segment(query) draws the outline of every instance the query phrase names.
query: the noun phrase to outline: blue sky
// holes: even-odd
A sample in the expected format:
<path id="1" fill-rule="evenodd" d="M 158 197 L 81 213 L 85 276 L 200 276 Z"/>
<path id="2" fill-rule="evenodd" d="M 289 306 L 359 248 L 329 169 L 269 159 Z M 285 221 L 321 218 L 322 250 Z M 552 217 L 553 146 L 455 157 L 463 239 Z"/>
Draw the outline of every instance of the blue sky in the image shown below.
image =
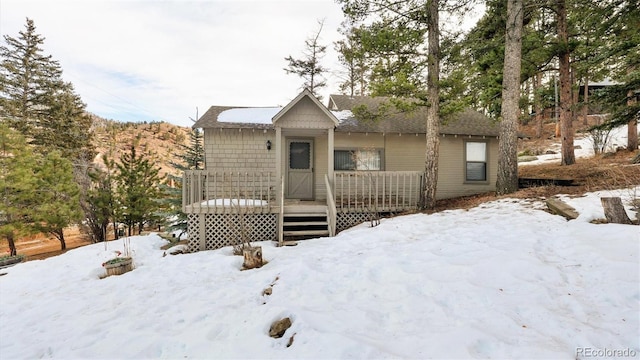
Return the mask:
<path id="1" fill-rule="evenodd" d="M 23 28 L 27 17 L 33 19 L 38 33 L 45 37 L 44 51 L 60 62 L 65 80 L 72 82 L 87 106 L 87 110 L 100 116 L 121 121 L 165 121 L 189 127 L 198 107 L 200 116 L 212 105 L 274 106 L 284 105 L 300 92 L 301 79 L 284 73 L 286 55 L 301 56 L 305 39 L 317 31 L 317 19 L 327 19 L 320 39 L 329 46 L 324 61 L 328 68 L 338 68 L 337 59 L 331 43 L 339 38 L 336 30 L 342 20 L 341 8 L 331 0 L 287 1 L 204 1 L 55 0 L 0 0 L 0 34 L 16 37 Z M 335 78 L 328 75 L 330 86 L 326 93 L 335 92 Z"/>

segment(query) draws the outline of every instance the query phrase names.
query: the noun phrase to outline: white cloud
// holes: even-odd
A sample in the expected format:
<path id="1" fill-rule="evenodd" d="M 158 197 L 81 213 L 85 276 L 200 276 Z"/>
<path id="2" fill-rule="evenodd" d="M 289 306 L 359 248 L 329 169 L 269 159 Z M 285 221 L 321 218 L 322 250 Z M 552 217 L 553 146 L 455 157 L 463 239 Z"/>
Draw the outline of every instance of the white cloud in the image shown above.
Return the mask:
<path id="1" fill-rule="evenodd" d="M 302 81 L 294 76 L 284 73 L 286 55 L 300 56 L 306 38 L 317 29 L 317 19 L 327 18 L 321 39 L 329 46 L 324 66 L 335 69 L 337 64 L 332 42 L 338 39 L 337 29 L 342 19 L 340 7 L 331 0 L 303 1 L 99 1 L 35 1 L 1 0 L 0 5 L 0 33 L 14 37 L 23 29 L 27 17 L 34 20 L 37 32 L 45 37 L 44 51 L 62 64 L 65 80 L 71 81 L 88 106 L 88 110 L 101 116 L 123 121 L 163 120 L 182 125 L 192 125 L 188 117 L 195 117 L 195 107 L 202 113 L 211 105 L 234 105 L 257 106 L 283 105 L 296 96 Z"/>

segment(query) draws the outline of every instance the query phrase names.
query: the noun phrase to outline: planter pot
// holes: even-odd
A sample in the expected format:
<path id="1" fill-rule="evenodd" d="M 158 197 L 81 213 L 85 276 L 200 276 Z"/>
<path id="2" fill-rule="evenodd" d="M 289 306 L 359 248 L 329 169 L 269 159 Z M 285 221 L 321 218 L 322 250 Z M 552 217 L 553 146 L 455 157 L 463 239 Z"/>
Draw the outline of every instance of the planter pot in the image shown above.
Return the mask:
<path id="1" fill-rule="evenodd" d="M 106 276 L 116 275 L 120 275 L 132 270 L 133 269 L 132 262 L 132 258 L 121 258 L 115 259 L 105 262 L 103 265 L 106 271 Z"/>
<path id="2" fill-rule="evenodd" d="M 23 261 L 25 256 L 21 255 L 17 255 L 15 256 L 8 256 L 0 258 L 0 269 L 12 266 Z"/>

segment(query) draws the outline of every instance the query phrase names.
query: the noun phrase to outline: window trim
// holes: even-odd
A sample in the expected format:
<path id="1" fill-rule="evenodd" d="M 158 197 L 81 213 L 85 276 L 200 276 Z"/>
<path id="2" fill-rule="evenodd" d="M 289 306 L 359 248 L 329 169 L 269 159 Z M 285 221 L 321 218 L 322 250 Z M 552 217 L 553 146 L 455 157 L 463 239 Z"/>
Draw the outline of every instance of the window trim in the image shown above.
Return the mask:
<path id="1" fill-rule="evenodd" d="M 345 172 L 368 171 L 385 171 L 385 163 L 384 158 L 385 160 L 384 148 L 374 148 L 362 147 L 358 148 L 348 147 L 334 147 L 333 152 L 334 150 L 334 162 L 333 167 L 335 172 Z M 347 151 L 351 152 L 362 151 L 376 151 L 380 158 L 380 169 L 374 170 L 360 170 L 356 169 L 344 170 L 340 170 L 336 169 L 336 160 L 335 162 L 336 157 L 335 152 L 338 151 Z"/>
<path id="2" fill-rule="evenodd" d="M 464 184 L 489 184 L 489 177 L 490 172 L 489 165 L 489 141 L 481 139 L 470 139 L 468 140 L 464 140 L 463 145 L 463 164 Z M 485 143 L 485 151 L 484 162 L 476 161 L 467 161 L 467 145 L 470 143 Z M 467 173 L 467 163 L 485 163 L 485 169 L 484 180 L 469 180 Z"/>

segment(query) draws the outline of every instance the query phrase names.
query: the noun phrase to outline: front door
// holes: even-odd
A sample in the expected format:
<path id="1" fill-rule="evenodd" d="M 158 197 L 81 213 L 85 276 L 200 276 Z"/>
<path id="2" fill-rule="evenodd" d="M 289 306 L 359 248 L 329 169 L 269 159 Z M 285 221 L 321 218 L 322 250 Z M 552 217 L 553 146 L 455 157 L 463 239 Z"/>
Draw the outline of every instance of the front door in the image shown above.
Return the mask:
<path id="1" fill-rule="evenodd" d="M 313 199 L 313 188 L 314 184 L 313 167 L 313 140 L 307 139 L 287 139 L 287 182 L 286 197 L 292 199 Z"/>

